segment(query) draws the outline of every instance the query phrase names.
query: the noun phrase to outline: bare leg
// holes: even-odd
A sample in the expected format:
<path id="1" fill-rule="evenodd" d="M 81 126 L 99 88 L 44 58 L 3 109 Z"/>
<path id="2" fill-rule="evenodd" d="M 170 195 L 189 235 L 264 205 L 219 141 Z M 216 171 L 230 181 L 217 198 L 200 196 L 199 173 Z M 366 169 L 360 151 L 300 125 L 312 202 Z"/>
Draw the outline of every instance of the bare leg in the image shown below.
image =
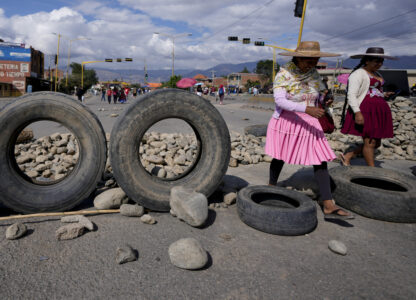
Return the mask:
<path id="1" fill-rule="evenodd" d="M 343 165 L 347 166 L 351 165 L 350 164 L 351 159 L 362 153 L 363 149 L 363 145 L 360 145 L 357 147 L 352 151 L 346 153 L 341 156 L 341 158 Z"/>
<path id="2" fill-rule="evenodd" d="M 368 166 L 374 167 L 375 166 L 374 161 L 374 152 L 377 144 L 377 140 L 375 139 L 368 138 L 364 138 L 363 155 L 366 162 Z"/>

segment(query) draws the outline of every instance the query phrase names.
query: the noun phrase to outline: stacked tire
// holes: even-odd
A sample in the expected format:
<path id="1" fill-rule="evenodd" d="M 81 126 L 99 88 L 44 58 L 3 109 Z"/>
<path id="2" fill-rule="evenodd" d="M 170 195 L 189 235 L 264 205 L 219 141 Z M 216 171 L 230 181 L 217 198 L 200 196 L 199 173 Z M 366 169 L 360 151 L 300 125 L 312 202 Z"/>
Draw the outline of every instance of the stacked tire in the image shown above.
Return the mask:
<path id="1" fill-rule="evenodd" d="M 107 157 L 107 149 L 104 131 L 98 119 L 89 109 L 79 102 L 64 94 L 48 92 L 38 92 L 22 96 L 4 107 L 0 112 L 0 127 L 2 131 L 0 135 L 0 201 L 8 207 L 18 212 L 29 213 L 53 211 L 63 211 L 71 209 L 89 196 L 96 188 L 98 182 L 101 178 L 104 170 Z M 65 177 L 47 184 L 33 180 L 20 170 L 14 155 L 16 142 L 20 133 L 30 124 L 41 120 L 53 121 L 61 124 L 71 131 L 77 140 L 79 149 L 79 158 L 72 171 Z"/>

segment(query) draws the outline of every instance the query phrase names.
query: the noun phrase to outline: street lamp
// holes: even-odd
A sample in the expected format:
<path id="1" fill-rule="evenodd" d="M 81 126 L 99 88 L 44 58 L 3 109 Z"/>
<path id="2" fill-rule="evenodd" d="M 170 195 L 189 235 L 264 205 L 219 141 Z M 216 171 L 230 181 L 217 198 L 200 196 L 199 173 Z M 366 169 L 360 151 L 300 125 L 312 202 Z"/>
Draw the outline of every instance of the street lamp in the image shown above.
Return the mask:
<path id="1" fill-rule="evenodd" d="M 59 51 L 60 39 L 62 35 L 55 33 L 51 33 L 58 36 L 57 54 L 56 58 L 55 73 L 55 92 L 57 92 L 57 83 L 58 67 Z"/>
<path id="2" fill-rule="evenodd" d="M 71 39 L 69 40 L 68 57 L 66 72 L 66 80 L 65 85 L 67 88 L 68 84 L 68 76 L 70 60 L 70 55 L 71 45 L 72 41 L 79 40 L 91 40 L 90 38 L 82 37 L 78 38 Z"/>
<path id="3" fill-rule="evenodd" d="M 171 35 L 164 33 L 154 32 L 154 34 L 162 35 L 166 36 L 172 40 L 172 78 L 174 75 L 174 43 L 176 38 L 184 36 L 192 36 L 192 33 L 184 33 L 175 35 Z"/>

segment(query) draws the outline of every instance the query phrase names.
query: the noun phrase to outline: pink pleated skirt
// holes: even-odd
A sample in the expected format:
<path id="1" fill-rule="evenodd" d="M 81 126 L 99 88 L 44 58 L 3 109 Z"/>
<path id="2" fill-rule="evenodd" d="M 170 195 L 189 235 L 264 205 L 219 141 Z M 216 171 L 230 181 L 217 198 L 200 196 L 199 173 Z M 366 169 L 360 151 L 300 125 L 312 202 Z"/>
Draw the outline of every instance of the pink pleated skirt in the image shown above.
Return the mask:
<path id="1" fill-rule="evenodd" d="M 265 148 L 265 153 L 270 156 L 290 164 L 305 165 L 319 165 L 323 162 L 327 162 L 336 158 L 325 136 L 319 121 L 315 118 L 303 112 L 294 112 L 283 110 L 278 120 L 272 117 L 268 124 Z"/>

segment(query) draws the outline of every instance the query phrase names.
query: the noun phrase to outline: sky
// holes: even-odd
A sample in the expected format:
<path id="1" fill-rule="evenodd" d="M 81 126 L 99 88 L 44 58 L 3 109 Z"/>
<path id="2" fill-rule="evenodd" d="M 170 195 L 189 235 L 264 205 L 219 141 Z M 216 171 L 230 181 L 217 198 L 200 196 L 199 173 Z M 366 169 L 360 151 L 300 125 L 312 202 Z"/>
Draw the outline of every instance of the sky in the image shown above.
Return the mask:
<path id="1" fill-rule="evenodd" d="M 257 47 L 252 44 L 228 41 L 227 37 L 250 38 L 252 42 L 263 40 L 266 44 L 293 49 L 297 44 L 301 19 L 294 17 L 295 0 L 241 0 L 237 1 L 217 0 L 204 1 L 198 0 L 152 0 L 2 0 L 0 7 L 0 38 L 8 42 L 24 43 L 49 55 L 45 61 L 45 67 L 52 63 L 50 57 L 58 52 L 58 34 L 62 35 L 59 45 L 59 56 L 60 66 L 66 66 L 69 52 L 71 62 L 97 61 L 107 58 L 133 58 L 133 62 L 109 63 L 95 63 L 94 67 L 114 69 L 143 69 L 144 65 L 149 69 L 172 69 L 172 49 L 174 48 L 174 69 L 207 69 L 222 63 L 240 63 L 256 61 L 263 59 L 272 59 L 273 51 L 271 47 Z M 348 0 L 344 1 L 324 0 L 308 0 L 302 35 L 302 41 L 319 40 L 322 51 L 340 53 L 342 58 L 365 51 L 369 47 L 376 46 L 383 47 L 389 55 L 416 55 L 416 8 L 414 0 Z"/>

